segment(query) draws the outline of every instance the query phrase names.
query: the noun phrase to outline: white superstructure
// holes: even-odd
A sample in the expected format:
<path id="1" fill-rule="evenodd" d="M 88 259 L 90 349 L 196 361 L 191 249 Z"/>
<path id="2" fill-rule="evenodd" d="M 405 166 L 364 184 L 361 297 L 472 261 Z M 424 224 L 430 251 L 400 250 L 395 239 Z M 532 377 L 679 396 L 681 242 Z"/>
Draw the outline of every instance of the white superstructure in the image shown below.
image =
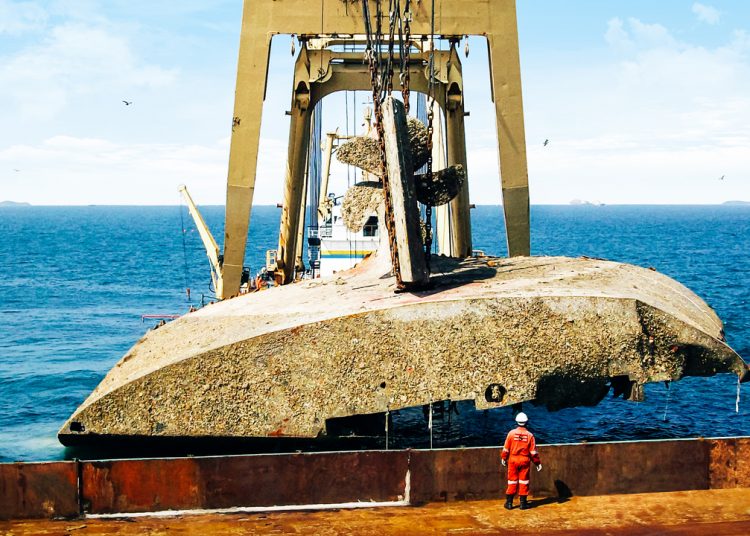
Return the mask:
<path id="1" fill-rule="evenodd" d="M 341 198 L 336 198 L 334 194 L 329 194 L 330 209 L 325 220 L 321 222 L 318 229 L 310 229 L 310 260 L 316 276 L 326 277 L 341 271 L 351 269 L 364 258 L 376 251 L 379 243 L 380 230 L 376 211 L 371 214 L 363 228 L 356 233 L 349 230 L 344 223 L 341 214 Z M 319 238 L 319 249 L 311 244 L 318 242 L 315 238 Z M 316 260 L 319 266 L 316 270 Z"/>

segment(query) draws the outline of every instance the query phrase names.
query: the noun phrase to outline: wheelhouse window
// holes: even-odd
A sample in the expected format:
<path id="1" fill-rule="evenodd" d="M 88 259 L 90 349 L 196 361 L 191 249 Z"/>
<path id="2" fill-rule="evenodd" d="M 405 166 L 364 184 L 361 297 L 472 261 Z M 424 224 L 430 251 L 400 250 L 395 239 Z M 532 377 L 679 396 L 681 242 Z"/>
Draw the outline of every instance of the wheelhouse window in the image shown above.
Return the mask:
<path id="1" fill-rule="evenodd" d="M 364 225 L 363 230 L 363 237 L 373 237 L 377 236 L 378 226 L 378 221 L 376 216 L 371 216 Z"/>

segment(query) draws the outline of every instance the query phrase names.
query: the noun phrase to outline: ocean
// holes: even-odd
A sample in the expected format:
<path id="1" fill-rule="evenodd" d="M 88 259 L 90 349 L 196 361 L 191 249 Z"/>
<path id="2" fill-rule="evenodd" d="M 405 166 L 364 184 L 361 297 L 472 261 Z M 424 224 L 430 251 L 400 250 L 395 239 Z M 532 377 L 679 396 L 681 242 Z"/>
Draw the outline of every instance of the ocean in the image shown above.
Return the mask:
<path id="1" fill-rule="evenodd" d="M 194 305 L 211 298 L 208 262 L 198 236 L 184 207 L 91 206 L 87 207 L 0 207 L 0 462 L 63 459 L 71 454 L 57 442 L 56 431 L 120 358 L 154 323 L 141 315 L 185 313 L 190 305 L 185 289 L 189 286 Z M 658 269 L 689 287 L 709 303 L 724 321 L 728 343 L 746 359 L 750 357 L 750 206 L 533 206 L 532 211 L 532 254 L 600 257 Z M 671 385 L 651 384 L 646 387 L 646 402 L 636 403 L 608 398 L 594 408 L 574 408 L 553 412 L 528 404 L 523 406 L 540 443 L 741 435 L 750 435 L 750 402 L 740 401 L 740 412 L 735 413 L 736 376 L 721 375 L 710 378 L 689 378 Z M 513 423 L 510 407 L 478 412 L 470 402 L 458 402 L 459 417 L 445 413 L 434 418 L 433 447 L 497 445 Z M 246 262 L 254 272 L 265 263 L 265 250 L 277 247 L 279 209 L 261 205 L 253 210 Z M 474 247 L 499 256 L 506 253 L 501 206 L 479 206 L 472 211 Z M 430 439 L 422 411 L 416 409 L 394 413 L 390 447 L 426 447 Z M 203 215 L 215 235 L 222 243 L 223 207 L 203 207 Z"/>

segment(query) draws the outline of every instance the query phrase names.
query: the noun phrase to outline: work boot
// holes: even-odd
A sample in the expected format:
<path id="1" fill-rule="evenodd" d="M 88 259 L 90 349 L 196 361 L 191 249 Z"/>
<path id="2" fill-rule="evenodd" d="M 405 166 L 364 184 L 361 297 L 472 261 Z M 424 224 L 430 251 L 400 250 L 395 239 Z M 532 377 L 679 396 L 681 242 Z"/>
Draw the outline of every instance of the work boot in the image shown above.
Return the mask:
<path id="1" fill-rule="evenodd" d="M 506 501 L 504 505 L 505 509 L 511 510 L 513 507 L 513 501 L 514 495 L 506 495 Z"/>
<path id="2" fill-rule="evenodd" d="M 520 509 L 523 510 L 530 508 L 530 507 L 527 501 L 527 496 L 520 496 Z"/>

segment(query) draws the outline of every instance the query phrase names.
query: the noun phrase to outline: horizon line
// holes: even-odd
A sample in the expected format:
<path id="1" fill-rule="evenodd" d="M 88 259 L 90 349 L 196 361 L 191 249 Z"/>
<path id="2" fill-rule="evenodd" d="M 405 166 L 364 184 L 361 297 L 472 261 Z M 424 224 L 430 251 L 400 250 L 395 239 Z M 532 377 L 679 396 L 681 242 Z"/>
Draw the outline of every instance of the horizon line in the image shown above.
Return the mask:
<path id="1" fill-rule="evenodd" d="M 735 200 L 716 203 L 603 203 L 599 204 L 589 203 L 531 203 L 530 207 L 541 206 L 549 206 L 588 207 L 599 208 L 607 206 L 725 206 L 737 206 L 750 205 L 750 201 Z M 35 204 L 26 202 L 0 201 L 0 208 L 30 208 L 47 207 L 51 208 L 80 207 L 146 207 L 181 207 L 187 205 L 181 204 L 130 204 L 96 203 L 56 204 Z M 277 204 L 253 204 L 252 208 L 270 207 L 279 209 L 283 208 Z M 502 207 L 504 204 L 485 204 L 473 203 L 474 207 Z M 226 207 L 226 204 L 200 204 L 199 207 Z"/>

